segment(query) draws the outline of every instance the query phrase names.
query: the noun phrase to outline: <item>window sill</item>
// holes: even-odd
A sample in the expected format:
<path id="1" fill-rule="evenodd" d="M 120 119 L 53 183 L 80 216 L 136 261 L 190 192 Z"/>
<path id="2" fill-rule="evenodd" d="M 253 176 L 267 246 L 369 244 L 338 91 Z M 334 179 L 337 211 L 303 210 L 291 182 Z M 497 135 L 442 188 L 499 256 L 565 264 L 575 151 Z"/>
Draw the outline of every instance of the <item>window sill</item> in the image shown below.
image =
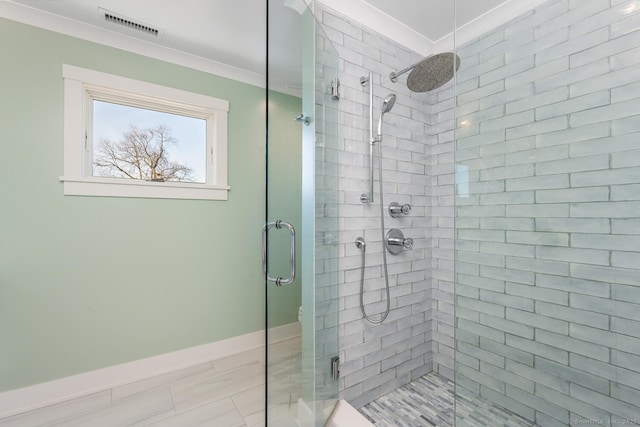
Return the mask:
<path id="1" fill-rule="evenodd" d="M 112 197 L 153 198 L 178 199 L 205 200 L 227 200 L 230 187 L 180 182 L 153 182 L 121 179 L 117 178 L 73 177 L 64 176 L 59 178 L 64 184 L 64 195 L 85 196 Z"/>

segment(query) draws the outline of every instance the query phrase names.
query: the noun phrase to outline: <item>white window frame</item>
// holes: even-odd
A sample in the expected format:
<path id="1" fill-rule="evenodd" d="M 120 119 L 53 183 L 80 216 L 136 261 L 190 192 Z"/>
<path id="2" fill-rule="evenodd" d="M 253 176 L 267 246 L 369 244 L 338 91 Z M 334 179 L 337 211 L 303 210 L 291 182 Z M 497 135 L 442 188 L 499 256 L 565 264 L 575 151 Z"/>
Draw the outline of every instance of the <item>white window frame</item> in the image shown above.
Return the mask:
<path id="1" fill-rule="evenodd" d="M 64 184 L 64 195 L 157 198 L 214 200 L 227 200 L 230 188 L 227 184 L 227 143 L 229 102 L 225 100 L 123 77 L 64 64 L 62 72 L 64 83 L 64 175 L 59 178 Z M 94 99 L 199 118 L 207 121 L 206 168 L 206 183 L 178 182 L 153 182 L 121 178 L 98 177 L 92 176 L 93 158 L 91 129 L 93 116 L 92 111 Z"/>

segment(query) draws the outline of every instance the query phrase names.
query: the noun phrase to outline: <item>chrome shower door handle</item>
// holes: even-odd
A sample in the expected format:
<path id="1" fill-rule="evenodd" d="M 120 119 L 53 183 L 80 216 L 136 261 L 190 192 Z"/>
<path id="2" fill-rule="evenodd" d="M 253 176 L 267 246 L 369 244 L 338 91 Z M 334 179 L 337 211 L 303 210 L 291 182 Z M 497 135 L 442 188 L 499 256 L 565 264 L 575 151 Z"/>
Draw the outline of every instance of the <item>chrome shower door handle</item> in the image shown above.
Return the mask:
<path id="1" fill-rule="evenodd" d="M 275 283 L 277 286 L 288 285 L 294 282 L 296 274 L 295 235 L 295 228 L 290 224 L 280 220 L 274 222 L 270 222 L 264 225 L 262 233 L 262 261 L 263 273 L 265 280 Z M 267 261 L 267 241 L 268 231 L 274 227 L 278 229 L 286 228 L 290 234 L 290 272 L 289 277 L 285 279 L 281 277 L 274 278 L 269 275 Z"/>

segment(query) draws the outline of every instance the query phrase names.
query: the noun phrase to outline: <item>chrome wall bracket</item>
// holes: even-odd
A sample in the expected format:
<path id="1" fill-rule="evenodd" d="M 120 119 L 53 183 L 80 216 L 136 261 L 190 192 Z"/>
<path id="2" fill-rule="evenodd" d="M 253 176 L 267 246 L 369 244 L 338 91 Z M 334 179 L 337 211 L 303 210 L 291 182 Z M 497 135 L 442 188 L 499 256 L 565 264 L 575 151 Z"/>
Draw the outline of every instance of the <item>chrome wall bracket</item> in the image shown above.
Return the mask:
<path id="1" fill-rule="evenodd" d="M 331 85 L 330 92 L 332 99 L 337 100 L 341 99 L 340 98 L 339 87 L 340 89 L 340 80 L 336 77 L 331 81 Z"/>
<path id="2" fill-rule="evenodd" d="M 309 116 L 306 116 L 302 113 L 301 113 L 293 120 L 301 122 L 306 126 L 309 126 L 311 122 L 311 120 Z"/>
<path id="3" fill-rule="evenodd" d="M 340 373 L 339 368 L 340 360 L 338 356 L 333 356 L 330 361 L 331 365 L 330 370 L 333 381 L 337 381 L 339 379 L 339 375 Z"/>

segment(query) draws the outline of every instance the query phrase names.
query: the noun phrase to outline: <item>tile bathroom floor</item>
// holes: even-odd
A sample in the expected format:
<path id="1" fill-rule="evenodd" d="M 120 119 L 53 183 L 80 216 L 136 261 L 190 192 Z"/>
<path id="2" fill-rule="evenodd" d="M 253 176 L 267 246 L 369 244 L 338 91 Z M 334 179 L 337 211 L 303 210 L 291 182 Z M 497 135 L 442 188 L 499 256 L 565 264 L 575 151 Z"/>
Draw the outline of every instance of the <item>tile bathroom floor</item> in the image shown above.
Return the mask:
<path id="1" fill-rule="evenodd" d="M 0 427 L 76 426 L 81 427 L 157 426 L 168 427 L 212 426 L 221 427 L 264 427 L 265 363 L 264 347 L 189 368 L 114 388 L 0 420 Z M 269 387 L 277 390 L 282 397 L 279 402 L 270 402 L 270 419 L 280 418 L 282 426 L 287 426 L 291 415 L 295 413 L 295 404 L 300 394 L 296 386 L 300 355 L 300 338 L 276 343 L 270 353 L 270 365 L 279 376 L 269 381 Z"/>
<path id="2" fill-rule="evenodd" d="M 222 427 L 264 427 L 265 361 L 264 347 L 181 370 L 121 386 L 0 420 L 0 427 L 39 427 L 43 426 L 78 427 L 121 427 L 140 426 L 173 427 L 209 426 Z M 389 427 L 453 426 L 453 383 L 436 374 L 431 373 L 364 406 L 359 411 L 378 427 Z M 297 401 L 300 396 L 301 348 L 300 337 L 276 343 L 270 347 L 269 357 L 270 373 L 269 382 L 270 396 L 276 396 L 269 404 L 269 425 L 277 427 L 298 427 L 294 420 L 297 415 Z M 523 419 L 475 398 L 467 398 L 459 395 L 457 405 L 458 414 L 457 425 L 466 427 L 489 426 L 534 426 Z"/>

